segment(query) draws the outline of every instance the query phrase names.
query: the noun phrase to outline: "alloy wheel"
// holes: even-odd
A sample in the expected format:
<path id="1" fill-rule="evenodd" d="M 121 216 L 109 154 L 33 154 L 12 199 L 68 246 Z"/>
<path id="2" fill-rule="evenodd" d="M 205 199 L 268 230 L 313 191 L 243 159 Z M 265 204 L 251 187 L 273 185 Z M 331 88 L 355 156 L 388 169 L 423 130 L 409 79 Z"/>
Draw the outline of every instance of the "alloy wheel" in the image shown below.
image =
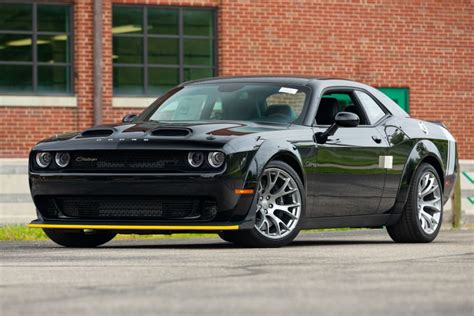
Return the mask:
<path id="1" fill-rule="evenodd" d="M 418 220 L 423 231 L 427 234 L 431 234 L 435 232 L 440 222 L 442 207 L 441 189 L 437 177 L 430 171 L 426 171 L 421 177 L 418 186 L 417 198 Z"/>
<path id="2" fill-rule="evenodd" d="M 255 226 L 256 230 L 267 238 L 276 239 L 282 238 L 290 234 L 296 227 L 300 218 L 301 210 L 301 202 L 302 200 L 301 193 L 295 180 L 290 174 L 283 170 L 278 168 L 269 168 L 264 171 L 258 186 L 258 200 Z"/>

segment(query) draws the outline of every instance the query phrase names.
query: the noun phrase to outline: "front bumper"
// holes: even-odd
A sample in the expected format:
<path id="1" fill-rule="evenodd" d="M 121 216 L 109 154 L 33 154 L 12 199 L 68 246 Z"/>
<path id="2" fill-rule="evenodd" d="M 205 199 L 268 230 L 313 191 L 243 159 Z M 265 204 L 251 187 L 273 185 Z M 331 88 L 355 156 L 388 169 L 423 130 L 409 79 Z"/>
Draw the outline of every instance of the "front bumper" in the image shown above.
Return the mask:
<path id="1" fill-rule="evenodd" d="M 246 181 L 240 178 L 221 174 L 207 175 L 121 174 L 72 174 L 30 173 L 29 181 L 33 200 L 38 210 L 38 218 L 29 225 L 33 228 L 81 229 L 102 229 L 126 232 L 192 232 L 215 231 L 245 229 L 253 227 L 255 213 L 248 211 L 254 209 L 254 194 L 235 194 L 236 189 L 255 189 L 255 183 Z M 161 196 L 181 198 L 211 198 L 216 201 L 217 216 L 213 219 L 204 222 L 191 219 L 165 220 L 154 218 L 104 218 L 96 219 L 61 216 L 49 219 L 45 214 L 41 200 L 47 197 L 59 198 L 64 197 L 73 197 L 77 199 L 92 197 L 122 197 Z"/>

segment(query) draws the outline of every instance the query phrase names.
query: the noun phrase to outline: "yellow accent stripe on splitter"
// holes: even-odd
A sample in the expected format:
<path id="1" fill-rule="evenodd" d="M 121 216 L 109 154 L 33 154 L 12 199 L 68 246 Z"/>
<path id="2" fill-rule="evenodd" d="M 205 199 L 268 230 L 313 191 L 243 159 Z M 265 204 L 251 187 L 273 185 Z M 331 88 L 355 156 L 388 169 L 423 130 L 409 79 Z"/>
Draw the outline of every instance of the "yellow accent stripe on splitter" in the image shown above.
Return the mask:
<path id="1" fill-rule="evenodd" d="M 214 231 L 231 230 L 239 230 L 239 225 L 217 226 L 182 226 L 160 225 L 104 225 L 70 224 L 29 224 L 28 227 L 31 228 L 70 229 L 91 229 L 114 230 L 169 230 L 173 231 L 184 230 Z"/>

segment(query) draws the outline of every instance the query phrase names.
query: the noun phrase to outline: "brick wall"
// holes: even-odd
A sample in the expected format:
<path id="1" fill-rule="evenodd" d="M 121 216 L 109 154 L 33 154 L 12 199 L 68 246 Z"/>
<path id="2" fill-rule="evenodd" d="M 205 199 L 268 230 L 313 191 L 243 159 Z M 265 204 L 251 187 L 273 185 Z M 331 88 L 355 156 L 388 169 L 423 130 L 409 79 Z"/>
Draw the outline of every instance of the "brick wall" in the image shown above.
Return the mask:
<path id="1" fill-rule="evenodd" d="M 470 0 L 439 1 L 315 0 L 275 0 L 141 1 L 121 0 L 113 3 L 203 6 L 218 7 L 219 75 L 275 74 L 313 75 L 348 78 L 376 86 L 410 88 L 410 114 L 418 118 L 443 121 L 450 129 L 459 142 L 460 158 L 474 159 L 474 113 L 473 106 L 474 92 L 474 7 Z M 51 134 L 84 128 L 93 123 L 93 59 L 92 54 L 93 32 L 92 0 L 76 0 L 74 12 L 75 23 L 75 89 L 78 100 L 78 108 L 28 108 L 0 107 L 1 122 L 0 137 L 0 157 L 24 157 L 36 141 Z M 112 108 L 112 78 L 111 1 L 104 0 L 103 35 L 104 52 L 103 67 L 104 122 L 118 121 L 125 113 L 136 112 L 136 109 Z"/>

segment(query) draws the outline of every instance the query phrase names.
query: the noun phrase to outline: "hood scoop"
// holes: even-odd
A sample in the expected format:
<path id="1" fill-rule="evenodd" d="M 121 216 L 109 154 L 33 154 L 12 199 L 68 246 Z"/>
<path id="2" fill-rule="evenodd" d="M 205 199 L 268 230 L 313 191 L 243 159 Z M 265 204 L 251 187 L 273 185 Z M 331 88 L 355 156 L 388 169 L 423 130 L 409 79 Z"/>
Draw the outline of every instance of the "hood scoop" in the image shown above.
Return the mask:
<path id="1" fill-rule="evenodd" d="M 154 129 L 151 133 L 152 136 L 165 137 L 184 137 L 190 135 L 192 131 L 190 129 L 178 128 L 157 128 L 159 129 Z"/>
<path id="2" fill-rule="evenodd" d="M 90 129 L 81 133 L 80 136 L 82 138 L 102 137 L 106 137 L 112 135 L 114 132 L 114 130 L 110 129 Z"/>

